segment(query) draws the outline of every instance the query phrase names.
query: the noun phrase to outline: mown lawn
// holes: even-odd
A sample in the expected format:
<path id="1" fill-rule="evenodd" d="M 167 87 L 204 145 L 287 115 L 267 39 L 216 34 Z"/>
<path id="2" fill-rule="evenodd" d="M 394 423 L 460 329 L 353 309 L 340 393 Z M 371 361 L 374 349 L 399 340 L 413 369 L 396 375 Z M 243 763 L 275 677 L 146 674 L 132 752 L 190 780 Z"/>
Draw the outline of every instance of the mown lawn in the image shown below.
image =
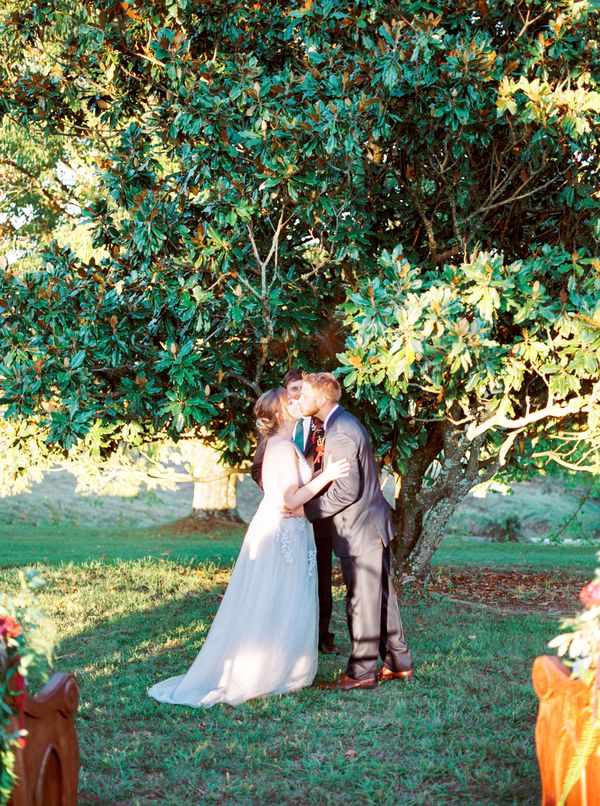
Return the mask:
<path id="1" fill-rule="evenodd" d="M 428 597 L 403 603 L 403 615 L 418 674 L 413 685 L 388 683 L 371 692 L 342 694 L 311 688 L 294 695 L 199 711 L 156 703 L 144 694 L 150 683 L 184 671 L 199 650 L 229 576 L 229 565 L 239 546 L 240 530 L 234 529 L 215 535 L 172 535 L 157 529 L 108 535 L 82 530 L 34 530 L 9 538 L 0 534 L 2 589 L 15 587 L 18 569 L 6 566 L 36 562 L 48 583 L 40 595 L 40 606 L 53 618 L 60 638 L 55 668 L 75 672 L 81 684 L 81 698 L 77 726 L 82 755 L 80 804 L 337 804 L 346 802 L 398 804 L 535 804 L 540 797 L 533 733 L 537 705 L 530 681 L 531 664 L 556 632 L 557 624 L 543 613 L 501 614 Z M 594 564 L 594 549 L 536 547 L 519 554 L 512 545 L 448 544 L 439 555 L 439 561 L 510 565 L 569 569 L 590 577 Z M 341 590 L 337 591 L 335 629 L 345 653 L 349 646 L 343 621 Z M 329 679 L 341 671 L 343 659 L 322 658 L 318 680 Z"/>
<path id="2" fill-rule="evenodd" d="M 245 530 L 244 525 L 219 526 L 208 534 L 190 533 L 186 532 L 173 534 L 165 527 L 117 530 L 71 527 L 66 525 L 50 526 L 19 525 L 15 526 L 0 526 L 0 568 L 22 565 L 56 565 L 68 562 L 79 563 L 89 561 L 131 560 L 148 557 L 186 561 L 205 562 L 209 561 L 227 565 L 232 564 L 237 556 Z"/>
<path id="3" fill-rule="evenodd" d="M 150 557 L 183 561 L 204 562 L 209 561 L 227 565 L 235 562 L 246 526 L 233 524 L 216 527 L 206 534 L 185 531 L 173 534 L 168 525 L 139 529 L 131 528 L 116 530 L 60 525 L 34 526 L 27 524 L 10 526 L 0 524 L 0 567 L 47 564 L 54 565 L 70 562 L 128 560 Z M 570 571 L 592 575 L 598 546 L 579 546 L 545 545 L 522 543 L 483 542 L 447 539 L 435 555 L 434 565 L 453 565 L 557 571 Z"/>

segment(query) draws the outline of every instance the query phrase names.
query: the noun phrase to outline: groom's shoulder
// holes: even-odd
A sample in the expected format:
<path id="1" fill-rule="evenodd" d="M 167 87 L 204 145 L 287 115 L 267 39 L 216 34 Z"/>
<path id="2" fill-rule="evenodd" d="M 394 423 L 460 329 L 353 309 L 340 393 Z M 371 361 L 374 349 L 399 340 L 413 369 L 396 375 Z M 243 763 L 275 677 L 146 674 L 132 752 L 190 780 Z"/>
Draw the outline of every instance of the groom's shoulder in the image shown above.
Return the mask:
<path id="1" fill-rule="evenodd" d="M 366 433 L 363 425 L 355 416 L 345 409 L 341 407 L 333 424 L 334 427 L 341 432 L 345 433 L 349 433 L 361 434 Z"/>

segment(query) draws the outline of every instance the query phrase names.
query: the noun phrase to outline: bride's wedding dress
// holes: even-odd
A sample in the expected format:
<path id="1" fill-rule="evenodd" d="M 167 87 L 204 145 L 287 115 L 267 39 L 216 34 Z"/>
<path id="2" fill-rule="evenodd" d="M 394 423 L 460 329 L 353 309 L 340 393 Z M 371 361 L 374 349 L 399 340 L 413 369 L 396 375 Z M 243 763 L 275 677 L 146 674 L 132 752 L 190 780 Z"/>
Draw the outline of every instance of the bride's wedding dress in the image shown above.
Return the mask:
<path id="1" fill-rule="evenodd" d="M 236 704 L 254 697 L 290 692 L 312 684 L 317 668 L 318 615 L 315 544 L 311 524 L 304 518 L 284 518 L 281 513 L 284 505 L 281 484 L 280 461 L 289 461 L 289 452 L 280 457 L 276 450 L 264 461 L 262 475 L 265 495 L 248 529 L 228 586 L 203 646 L 186 674 L 167 679 L 151 687 L 147 693 L 158 701 L 197 707 L 208 707 L 220 702 Z M 310 481 L 311 470 L 303 455 L 296 451 L 299 477 L 303 485 Z"/>

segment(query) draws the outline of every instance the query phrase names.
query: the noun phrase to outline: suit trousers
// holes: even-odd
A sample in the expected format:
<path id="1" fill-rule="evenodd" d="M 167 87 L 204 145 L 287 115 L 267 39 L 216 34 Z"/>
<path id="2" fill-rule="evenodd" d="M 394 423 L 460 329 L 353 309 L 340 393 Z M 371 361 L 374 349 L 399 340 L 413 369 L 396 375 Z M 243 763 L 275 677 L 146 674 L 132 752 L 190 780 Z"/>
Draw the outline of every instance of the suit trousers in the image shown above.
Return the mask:
<path id="1" fill-rule="evenodd" d="M 333 607 L 332 584 L 332 566 L 333 540 L 332 525 L 330 517 L 314 521 L 313 525 L 316 549 L 316 557 L 318 584 L 319 618 L 319 643 L 333 641 L 334 635 L 329 630 Z"/>
<path id="2" fill-rule="evenodd" d="M 378 656 L 392 671 L 405 671 L 412 668 L 412 661 L 404 635 L 402 623 L 390 573 L 390 548 L 381 544 L 380 548 L 358 556 L 341 558 L 341 567 L 347 591 L 346 598 L 346 611 L 349 631 L 352 644 L 352 652 L 345 673 L 355 679 L 370 679 L 376 675 Z"/>

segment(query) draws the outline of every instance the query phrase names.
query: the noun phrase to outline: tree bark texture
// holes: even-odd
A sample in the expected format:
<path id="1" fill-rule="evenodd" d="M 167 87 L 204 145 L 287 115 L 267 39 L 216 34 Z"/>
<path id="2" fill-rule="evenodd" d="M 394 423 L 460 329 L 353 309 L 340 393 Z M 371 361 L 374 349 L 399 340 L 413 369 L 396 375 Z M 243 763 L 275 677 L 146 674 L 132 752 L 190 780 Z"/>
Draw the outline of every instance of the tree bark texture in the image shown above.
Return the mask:
<path id="1" fill-rule="evenodd" d="M 396 567 L 401 574 L 425 579 L 430 572 L 433 555 L 442 542 L 447 524 L 459 504 L 475 485 L 491 478 L 497 471 L 496 463 L 480 462 L 480 453 L 484 439 L 483 435 L 470 440 L 464 430 L 458 429 L 449 420 L 431 424 L 426 443 L 413 454 L 408 463 L 407 472 L 401 476 L 393 519 L 396 532 L 393 548 Z"/>

